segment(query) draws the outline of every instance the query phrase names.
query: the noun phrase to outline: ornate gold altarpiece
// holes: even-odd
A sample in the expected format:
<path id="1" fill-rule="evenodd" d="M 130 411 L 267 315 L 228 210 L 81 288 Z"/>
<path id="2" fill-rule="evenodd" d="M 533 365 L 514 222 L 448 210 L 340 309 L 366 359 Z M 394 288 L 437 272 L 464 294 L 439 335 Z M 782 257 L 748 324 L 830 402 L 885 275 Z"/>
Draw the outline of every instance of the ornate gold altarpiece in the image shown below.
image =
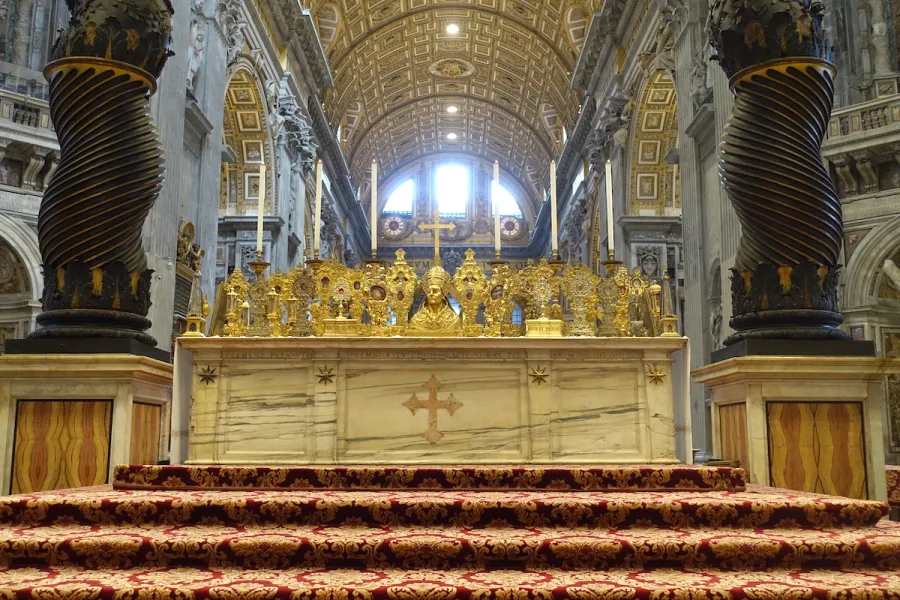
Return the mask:
<path id="1" fill-rule="evenodd" d="M 236 270 L 223 287 L 221 334 L 210 337 L 180 338 L 177 347 L 172 461 L 192 464 L 413 463 L 671 463 L 690 460 L 690 413 L 686 392 L 687 368 L 675 368 L 672 355 L 688 345 L 676 332 L 665 281 L 663 287 L 613 263 L 612 276 L 600 277 L 586 267 L 541 261 L 516 271 L 497 261 L 488 278 L 470 251 L 452 278 L 436 264 L 419 279 L 399 251 L 394 264 L 371 263 L 358 270 L 328 261 L 264 277 L 261 265 L 253 282 Z M 513 323 L 514 307 L 522 308 L 525 324 Z M 461 308 L 458 316 L 449 303 L 452 297 Z"/>

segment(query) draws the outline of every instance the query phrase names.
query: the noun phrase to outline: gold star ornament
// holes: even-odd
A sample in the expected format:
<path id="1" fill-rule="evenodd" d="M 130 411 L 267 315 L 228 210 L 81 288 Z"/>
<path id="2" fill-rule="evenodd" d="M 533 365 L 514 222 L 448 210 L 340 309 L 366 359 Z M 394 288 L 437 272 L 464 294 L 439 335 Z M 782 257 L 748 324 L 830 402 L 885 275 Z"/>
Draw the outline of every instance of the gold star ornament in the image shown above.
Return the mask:
<path id="1" fill-rule="evenodd" d="M 547 383 L 547 379 L 549 375 L 547 368 L 538 366 L 539 367 L 532 367 L 529 376 L 532 377 L 532 382 L 539 386 L 544 383 Z"/>
<path id="2" fill-rule="evenodd" d="M 318 384 L 329 384 L 334 382 L 335 374 L 333 367 L 321 367 L 323 368 L 318 368 L 317 372 Z"/>
<path id="3" fill-rule="evenodd" d="M 206 366 L 201 369 L 199 374 L 201 382 L 209 385 L 215 383 L 217 376 L 217 369 L 214 367 Z"/>
<path id="4" fill-rule="evenodd" d="M 646 374 L 650 382 L 656 385 L 663 384 L 666 374 L 658 365 L 651 365 L 648 369 Z"/>

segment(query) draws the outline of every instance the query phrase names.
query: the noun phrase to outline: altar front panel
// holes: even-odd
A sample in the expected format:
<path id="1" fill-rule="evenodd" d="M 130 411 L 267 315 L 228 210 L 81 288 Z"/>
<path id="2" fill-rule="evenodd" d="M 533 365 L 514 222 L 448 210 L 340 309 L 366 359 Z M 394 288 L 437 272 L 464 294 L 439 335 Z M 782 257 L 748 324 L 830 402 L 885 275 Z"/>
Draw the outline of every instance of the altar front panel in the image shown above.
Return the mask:
<path id="1" fill-rule="evenodd" d="M 451 339 L 205 338 L 179 341 L 184 358 L 177 367 L 182 389 L 190 389 L 188 464 L 325 464 L 592 463 L 623 464 L 676 462 L 676 431 L 671 354 L 683 346 L 681 339 Z"/>
<path id="2" fill-rule="evenodd" d="M 493 365 L 475 362 L 461 363 L 448 360 L 441 362 L 423 361 L 400 367 L 378 362 L 365 366 L 352 363 L 343 367 L 337 394 L 338 418 L 338 457 L 340 462 L 362 463 L 386 461 L 408 463 L 439 460 L 463 462 L 477 462 L 488 453 L 500 462 L 519 462 L 529 460 L 529 410 L 523 363 L 502 363 Z M 431 394 L 426 384 L 433 377 L 441 384 L 434 397 L 437 402 L 457 402 L 459 406 L 450 414 L 446 408 L 437 408 L 432 419 L 427 408 L 417 408 L 414 414 L 407 405 L 412 398 L 426 405 Z"/>

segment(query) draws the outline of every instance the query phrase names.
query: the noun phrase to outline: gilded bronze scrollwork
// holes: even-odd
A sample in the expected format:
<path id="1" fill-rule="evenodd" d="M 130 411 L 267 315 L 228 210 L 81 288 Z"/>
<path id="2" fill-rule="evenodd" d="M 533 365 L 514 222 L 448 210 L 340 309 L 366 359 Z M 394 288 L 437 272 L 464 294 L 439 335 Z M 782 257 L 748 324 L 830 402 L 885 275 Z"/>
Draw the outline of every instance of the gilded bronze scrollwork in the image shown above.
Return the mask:
<path id="1" fill-rule="evenodd" d="M 493 262 L 489 280 L 471 248 L 452 278 L 439 264 L 435 264 L 419 279 L 401 249 L 394 263 L 387 267 L 379 263 L 369 263 L 363 268 L 352 268 L 335 261 L 324 261 L 264 277 L 261 263 L 253 267 L 258 275 L 251 284 L 238 269 L 229 276 L 223 287 L 226 297 L 225 336 L 396 336 L 445 337 L 449 336 L 488 337 L 633 336 L 678 335 L 667 282 L 652 285 L 640 271 L 621 268 L 602 278 L 585 265 L 562 266 L 543 260 L 516 271 L 506 263 Z M 523 323 L 512 320 L 517 307 L 522 307 Z M 413 317 L 408 317 L 417 297 L 422 299 Z M 569 322 L 563 327 L 563 300 Z"/>

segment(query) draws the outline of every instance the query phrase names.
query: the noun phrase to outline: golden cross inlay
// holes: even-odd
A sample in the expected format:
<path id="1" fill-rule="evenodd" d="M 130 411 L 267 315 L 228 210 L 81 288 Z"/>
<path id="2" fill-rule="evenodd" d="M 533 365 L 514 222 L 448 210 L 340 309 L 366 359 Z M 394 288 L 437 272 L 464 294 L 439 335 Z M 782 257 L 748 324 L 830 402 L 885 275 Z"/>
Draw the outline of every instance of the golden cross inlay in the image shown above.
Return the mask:
<path id="1" fill-rule="evenodd" d="M 429 397 L 427 401 L 422 401 L 415 394 L 403 404 L 409 409 L 414 416 L 419 408 L 423 408 L 428 410 L 428 417 L 429 423 L 427 431 L 423 436 L 431 445 L 435 445 L 444 435 L 437 429 L 437 410 L 444 409 L 452 416 L 456 410 L 464 405 L 456 400 L 451 393 L 446 400 L 437 400 L 438 391 L 442 386 L 433 374 L 425 385 L 429 392 Z"/>
<path id="2" fill-rule="evenodd" d="M 440 210 L 435 210 L 433 214 L 434 222 L 433 224 L 420 223 L 419 227 L 424 232 L 429 230 L 433 232 L 434 238 L 434 257 L 435 265 L 439 264 L 440 257 L 439 250 L 439 237 L 441 229 L 451 231 L 455 229 L 455 224 L 451 222 L 447 224 L 440 224 Z"/>

